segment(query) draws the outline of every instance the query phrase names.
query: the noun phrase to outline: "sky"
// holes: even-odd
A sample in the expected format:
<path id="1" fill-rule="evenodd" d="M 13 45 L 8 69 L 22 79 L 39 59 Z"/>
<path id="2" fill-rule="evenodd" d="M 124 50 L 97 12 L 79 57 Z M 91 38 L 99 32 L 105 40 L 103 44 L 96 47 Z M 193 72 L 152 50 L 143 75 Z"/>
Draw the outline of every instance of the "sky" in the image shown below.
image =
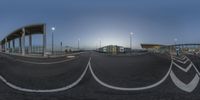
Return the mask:
<path id="1" fill-rule="evenodd" d="M 100 47 L 100 40 L 101 42 L 101 46 L 110 45 L 118 45 L 122 46 L 129 47 L 130 43 L 130 32 L 134 33 L 132 37 L 133 39 L 133 48 L 141 48 L 139 44 L 144 43 L 167 44 L 173 44 L 175 38 L 178 40 L 177 43 L 200 43 L 200 0 L 0 0 L 0 40 L 1 40 L 10 33 L 20 27 L 32 24 L 43 23 L 47 23 L 47 44 L 49 48 L 51 45 L 51 34 L 52 32 L 51 27 L 55 27 L 57 29 L 54 31 L 55 45 L 59 46 L 61 41 L 64 46 L 68 46 L 77 47 L 78 43 L 78 39 L 80 39 L 80 48 L 87 48 L 92 49 Z M 42 38 L 39 34 L 33 37 L 33 45 L 38 45 L 42 44 Z"/>

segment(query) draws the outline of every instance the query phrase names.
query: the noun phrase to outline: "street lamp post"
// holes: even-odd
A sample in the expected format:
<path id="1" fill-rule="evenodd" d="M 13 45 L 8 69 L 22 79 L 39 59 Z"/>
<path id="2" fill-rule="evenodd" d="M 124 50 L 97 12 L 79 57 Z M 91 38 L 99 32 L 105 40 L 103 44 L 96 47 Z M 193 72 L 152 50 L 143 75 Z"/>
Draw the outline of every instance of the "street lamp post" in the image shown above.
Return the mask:
<path id="1" fill-rule="evenodd" d="M 80 37 L 78 40 L 78 52 L 80 49 Z"/>
<path id="2" fill-rule="evenodd" d="M 60 42 L 61 48 L 61 54 L 62 52 L 62 41 Z"/>
<path id="3" fill-rule="evenodd" d="M 132 53 L 132 40 L 133 32 L 131 32 L 130 35 L 130 53 Z"/>
<path id="4" fill-rule="evenodd" d="M 178 56 L 179 54 L 179 52 L 176 45 L 177 45 L 177 43 L 178 39 L 176 38 L 174 38 L 175 46 L 176 55 Z"/>
<path id="5" fill-rule="evenodd" d="M 100 49 L 101 47 L 101 39 L 100 41 Z"/>
<path id="6" fill-rule="evenodd" d="M 178 39 L 176 38 L 174 38 L 175 46 L 177 43 Z"/>
<path id="7" fill-rule="evenodd" d="M 51 28 L 52 32 L 52 55 L 54 52 L 54 35 L 55 27 L 53 27 Z"/>

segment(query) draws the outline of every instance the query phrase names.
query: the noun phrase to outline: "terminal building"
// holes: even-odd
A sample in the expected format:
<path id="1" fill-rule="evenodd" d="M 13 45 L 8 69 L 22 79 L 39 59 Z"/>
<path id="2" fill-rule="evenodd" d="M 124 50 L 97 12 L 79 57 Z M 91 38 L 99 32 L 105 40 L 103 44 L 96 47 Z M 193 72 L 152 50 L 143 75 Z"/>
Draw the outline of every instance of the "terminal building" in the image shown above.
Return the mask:
<path id="1" fill-rule="evenodd" d="M 141 46 L 143 49 L 152 50 L 159 49 L 163 46 L 164 46 L 166 45 L 156 44 L 141 44 Z"/>
<path id="2" fill-rule="evenodd" d="M 147 51 L 158 52 L 156 51 L 161 50 L 159 49 L 163 47 L 167 45 L 155 44 L 141 44 L 142 49 L 149 50 Z"/>
<path id="3" fill-rule="evenodd" d="M 200 54 L 200 44 L 196 43 L 192 43 L 190 44 L 180 44 L 168 45 L 154 44 L 141 44 L 141 46 L 144 50 L 145 49 L 149 51 L 158 52 L 167 52 L 165 51 L 170 52 L 176 52 L 178 49 L 180 52 L 187 53 L 196 53 Z"/>

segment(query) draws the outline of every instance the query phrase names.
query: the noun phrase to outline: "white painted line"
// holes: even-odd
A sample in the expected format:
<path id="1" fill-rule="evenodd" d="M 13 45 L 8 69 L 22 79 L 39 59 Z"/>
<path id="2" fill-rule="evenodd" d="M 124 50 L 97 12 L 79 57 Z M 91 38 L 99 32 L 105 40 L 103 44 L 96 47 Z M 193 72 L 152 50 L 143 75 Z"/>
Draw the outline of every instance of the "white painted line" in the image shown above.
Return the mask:
<path id="1" fill-rule="evenodd" d="M 185 60 L 187 58 L 184 56 L 180 58 L 175 56 L 171 57 L 177 59 L 181 60 Z"/>
<path id="2" fill-rule="evenodd" d="M 88 63 L 86 67 L 81 75 L 76 81 L 71 84 L 60 88 L 52 89 L 29 89 L 18 86 L 15 85 L 7 81 L 4 77 L 0 75 L 0 79 L 8 86 L 16 90 L 22 91 L 25 92 L 58 92 L 67 90 L 75 86 L 80 83 L 81 79 L 82 80 L 86 73 L 89 65 L 89 63 L 91 59 L 92 58 L 90 58 Z"/>
<path id="3" fill-rule="evenodd" d="M 73 58 L 68 59 L 60 61 L 52 62 L 37 62 L 27 61 L 19 59 L 15 59 L 12 57 L 6 55 L 3 57 L 6 57 L 13 60 L 20 62 L 32 64 L 56 64 L 65 62 L 70 61 L 74 59 L 75 59 L 75 57 Z"/>
<path id="4" fill-rule="evenodd" d="M 177 59 L 173 59 L 172 55 L 171 57 L 171 62 L 170 67 L 168 71 L 163 78 L 159 81 L 151 85 L 146 86 L 142 87 L 129 88 L 113 86 L 114 85 L 110 85 L 100 80 L 95 74 L 92 68 L 91 63 L 91 58 L 90 58 L 86 67 L 81 75 L 76 81 L 71 84 L 64 87 L 53 89 L 43 89 L 45 90 L 39 89 L 29 89 L 17 86 L 7 81 L 4 77 L 0 75 L 0 78 L 5 84 L 14 89 L 25 92 L 58 92 L 67 90 L 77 85 L 78 85 L 85 75 L 89 67 L 89 69 L 94 79 L 101 85 L 108 88 L 116 90 L 127 91 L 136 91 L 150 89 L 160 85 L 161 84 L 166 80 L 169 74 L 174 84 L 179 88 L 184 91 L 188 92 L 192 92 L 197 86 L 199 82 L 200 78 L 199 79 L 200 74 L 198 70 L 194 64 L 192 62 L 187 56 L 183 57 L 184 59 L 187 58 L 186 62 L 187 61 L 189 61 L 191 62 L 190 65 L 187 66 L 187 68 L 184 68 L 175 63 L 173 60 L 176 60 L 177 62 Z M 189 84 L 186 84 L 179 80 L 175 74 L 172 70 L 172 66 L 174 65 L 180 69 L 185 72 L 187 72 L 192 68 L 190 67 L 194 67 L 197 73 L 193 79 Z"/>
<path id="5" fill-rule="evenodd" d="M 185 61 L 178 60 L 173 58 L 173 60 L 174 60 L 183 64 L 187 63 L 189 60 L 190 59 L 186 59 Z"/>
<path id="6" fill-rule="evenodd" d="M 91 66 L 91 63 L 89 63 L 89 68 L 92 75 L 95 80 L 100 84 L 105 87 L 116 90 L 127 91 L 135 91 L 144 90 L 148 89 L 153 88 L 159 85 L 165 81 L 169 75 L 172 67 L 172 62 L 171 60 L 171 64 L 169 69 L 165 76 L 159 81 L 151 85 L 142 87 L 128 88 L 123 87 L 119 87 L 111 85 L 108 84 L 100 80 L 95 74 Z"/>
<path id="7" fill-rule="evenodd" d="M 173 82 L 176 86 L 182 90 L 187 92 L 191 92 L 196 88 L 198 84 L 200 79 L 199 76 L 200 74 L 198 70 L 191 60 L 186 56 L 184 57 L 188 60 L 185 61 L 190 61 L 191 62 L 190 65 L 187 66 L 187 68 L 184 68 L 180 66 L 174 62 L 173 63 L 174 65 L 180 69 L 185 72 L 188 72 L 191 68 L 192 66 L 196 71 L 197 73 L 191 82 L 187 84 L 183 83 L 181 80 L 180 81 L 172 70 L 170 74 L 170 75 Z M 174 59 L 175 60 L 177 61 L 178 60 Z"/>
<path id="8" fill-rule="evenodd" d="M 69 58 L 71 59 L 61 60 L 63 61 L 50 62 L 36 62 L 28 61 L 17 59 L 14 60 L 25 63 L 36 64 L 47 64 L 45 65 L 50 64 L 56 64 L 65 62 L 70 61 L 76 58 Z"/>
<path id="9" fill-rule="evenodd" d="M 191 63 L 185 68 L 182 67 L 177 64 L 173 61 L 172 63 L 178 68 L 185 72 L 188 72 L 193 66 L 193 64 Z"/>
<path id="10" fill-rule="evenodd" d="M 194 69 L 195 69 L 199 76 L 200 76 L 200 73 L 192 61 L 186 56 L 187 60 L 188 58 L 192 64 Z"/>
<path id="11" fill-rule="evenodd" d="M 192 92 L 197 86 L 199 82 L 199 76 L 196 74 L 192 81 L 190 83 L 186 84 L 179 80 L 176 75 L 175 75 L 173 71 L 171 71 L 170 75 L 173 82 L 177 87 L 184 91 L 188 92 Z"/>
<path id="12" fill-rule="evenodd" d="M 67 56 L 67 58 L 75 58 L 75 56 Z"/>

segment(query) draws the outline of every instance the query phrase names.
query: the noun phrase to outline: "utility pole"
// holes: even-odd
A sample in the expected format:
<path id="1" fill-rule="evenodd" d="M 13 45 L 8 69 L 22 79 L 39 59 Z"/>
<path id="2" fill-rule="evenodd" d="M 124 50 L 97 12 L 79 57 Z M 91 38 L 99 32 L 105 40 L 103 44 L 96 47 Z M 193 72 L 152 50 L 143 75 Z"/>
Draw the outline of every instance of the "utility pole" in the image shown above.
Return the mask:
<path id="1" fill-rule="evenodd" d="M 78 52 L 80 49 L 80 37 L 78 40 Z"/>

